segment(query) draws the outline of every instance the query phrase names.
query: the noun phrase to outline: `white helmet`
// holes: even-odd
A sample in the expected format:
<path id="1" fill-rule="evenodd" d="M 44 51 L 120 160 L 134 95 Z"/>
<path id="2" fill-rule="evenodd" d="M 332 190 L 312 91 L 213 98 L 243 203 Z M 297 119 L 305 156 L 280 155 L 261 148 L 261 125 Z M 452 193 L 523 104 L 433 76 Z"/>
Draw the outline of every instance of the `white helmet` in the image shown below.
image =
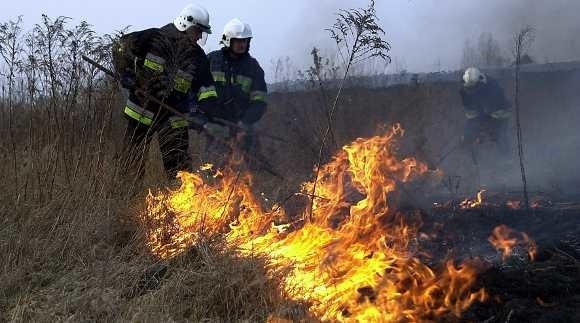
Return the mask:
<path id="1" fill-rule="evenodd" d="M 465 70 L 463 77 L 464 84 L 466 87 L 470 87 L 475 85 L 479 83 L 479 82 L 486 83 L 487 79 L 485 74 L 481 72 L 478 68 L 474 67 L 470 67 Z"/>
<path id="2" fill-rule="evenodd" d="M 180 31 L 185 31 L 190 28 L 194 26 L 198 28 L 204 33 L 211 34 L 210 20 L 208 11 L 203 7 L 199 5 L 195 4 L 191 4 L 186 6 L 175 19 L 173 23 L 176 28 Z"/>
<path id="3" fill-rule="evenodd" d="M 220 43 L 227 47 L 231 47 L 230 46 L 231 39 L 250 39 L 253 37 L 251 28 L 249 24 L 243 22 L 236 18 L 234 18 L 225 25 L 223 33 L 221 42 Z"/>

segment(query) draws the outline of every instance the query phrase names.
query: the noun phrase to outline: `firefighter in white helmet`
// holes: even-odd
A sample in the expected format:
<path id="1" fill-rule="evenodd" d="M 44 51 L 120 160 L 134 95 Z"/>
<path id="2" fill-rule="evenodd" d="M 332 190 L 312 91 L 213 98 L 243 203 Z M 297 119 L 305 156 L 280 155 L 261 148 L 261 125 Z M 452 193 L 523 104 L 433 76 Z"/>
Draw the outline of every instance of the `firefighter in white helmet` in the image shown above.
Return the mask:
<path id="1" fill-rule="evenodd" d="M 221 40 L 222 48 L 208 54 L 212 73 L 220 102 L 219 112 L 218 116 L 229 121 L 238 123 L 240 129 L 230 129 L 229 138 L 235 141 L 236 146 L 244 152 L 258 153 L 258 142 L 256 137 L 252 135 L 252 126 L 261 119 L 265 112 L 267 107 L 266 99 L 267 89 L 263 70 L 257 60 L 249 54 L 250 46 L 253 35 L 250 25 L 234 18 L 225 25 Z M 206 146 L 210 149 L 216 147 Z M 216 160 L 208 160 L 212 163 Z"/>
<path id="2" fill-rule="evenodd" d="M 505 93 L 496 80 L 486 75 L 476 67 L 470 67 L 465 70 L 463 77 L 463 85 L 460 92 L 466 118 L 466 122 L 464 130 L 464 142 L 467 148 L 472 149 L 475 142 L 479 140 L 482 133 L 490 136 L 492 140 L 496 141 L 499 151 L 503 154 L 508 154 L 509 150 L 508 125 L 509 119 L 511 115 L 511 104 L 507 99 Z"/>
<path id="3" fill-rule="evenodd" d="M 208 58 L 199 44 L 210 31 L 209 15 L 206 9 L 199 5 L 192 4 L 185 7 L 171 23 L 159 28 L 154 28 L 133 32 L 121 37 L 113 48 L 114 66 L 121 79 L 121 85 L 129 91 L 129 98 L 122 111 L 129 122 L 125 140 L 127 147 L 127 173 L 133 178 L 141 178 L 144 172 L 144 156 L 154 133 L 158 133 L 163 164 L 169 177 L 174 178 L 178 171 L 187 169 L 191 166 L 188 151 L 188 121 L 169 112 L 148 98 L 153 97 L 185 113 L 189 113 L 191 97 L 195 96 L 199 108 L 207 110 L 213 108 L 217 95 L 211 74 Z"/>

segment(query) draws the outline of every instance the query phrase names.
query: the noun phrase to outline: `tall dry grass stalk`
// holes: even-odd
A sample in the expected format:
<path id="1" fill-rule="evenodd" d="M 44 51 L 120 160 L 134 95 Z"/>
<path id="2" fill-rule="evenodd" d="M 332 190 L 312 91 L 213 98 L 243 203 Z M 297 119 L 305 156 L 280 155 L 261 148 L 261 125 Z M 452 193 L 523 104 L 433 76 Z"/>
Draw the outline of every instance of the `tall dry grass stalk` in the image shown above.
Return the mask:
<path id="1" fill-rule="evenodd" d="M 522 186 L 524 202 L 526 208 L 529 208 L 529 201 L 527 179 L 524 158 L 524 142 L 521 123 L 520 96 L 520 70 L 522 59 L 531 46 L 534 40 L 534 28 L 527 26 L 519 31 L 514 38 L 514 43 L 513 54 L 515 59 L 514 82 L 514 104 L 516 112 L 516 127 L 517 143 L 519 163 L 522 182 Z"/>

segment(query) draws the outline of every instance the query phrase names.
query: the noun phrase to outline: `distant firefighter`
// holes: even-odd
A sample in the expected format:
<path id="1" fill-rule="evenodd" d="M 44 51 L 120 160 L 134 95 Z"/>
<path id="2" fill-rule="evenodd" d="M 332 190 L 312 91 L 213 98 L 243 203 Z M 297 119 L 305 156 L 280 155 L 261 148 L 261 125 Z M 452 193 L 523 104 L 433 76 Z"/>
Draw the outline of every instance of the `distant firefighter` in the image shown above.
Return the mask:
<path id="1" fill-rule="evenodd" d="M 467 148 L 472 149 L 475 143 L 482 139 L 482 136 L 488 136 L 491 140 L 496 142 L 499 150 L 501 154 L 507 155 L 509 151 L 508 122 L 511 115 L 511 105 L 504 92 L 497 81 L 481 72 L 477 67 L 470 67 L 465 70 L 463 77 L 463 85 L 460 91 L 461 96 L 466 118 L 464 133 L 464 143 Z"/>

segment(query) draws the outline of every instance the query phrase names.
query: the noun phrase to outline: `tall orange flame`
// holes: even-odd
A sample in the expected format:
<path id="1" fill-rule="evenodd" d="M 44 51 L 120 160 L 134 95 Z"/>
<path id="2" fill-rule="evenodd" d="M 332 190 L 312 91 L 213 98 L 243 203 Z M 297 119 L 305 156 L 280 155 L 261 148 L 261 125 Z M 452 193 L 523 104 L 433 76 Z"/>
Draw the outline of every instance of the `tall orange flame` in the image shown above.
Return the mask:
<path id="1" fill-rule="evenodd" d="M 428 321 L 449 313 L 459 316 L 474 302 L 486 300 L 485 290 L 472 291 L 477 276 L 475 266 L 467 263 L 457 265 L 449 260 L 443 268 L 436 270 L 424 265 L 415 254 L 418 226 L 407 224 L 406 217 L 392 207 L 393 193 L 399 184 L 413 180 L 427 171 L 426 165 L 412 158 L 398 159 L 393 153 L 395 138 L 402 135 L 402 129 L 397 125 L 383 135 L 365 139 L 358 139 L 346 146 L 327 164 L 321 167 L 311 214 L 303 214 L 304 221 L 301 227 L 292 231 L 286 225 L 275 226 L 273 220 L 286 217 L 282 208 L 276 207 L 269 211 L 263 210 L 250 189 L 251 176 L 225 170 L 223 178 L 215 185 L 207 185 L 197 174 L 181 173 L 182 186 L 178 191 L 148 195 L 148 213 L 143 217 L 149 226 L 148 243 L 153 253 L 163 258 L 172 257 L 190 247 L 199 235 L 223 232 L 228 245 L 246 255 L 263 254 L 268 256 L 272 270 L 287 269 L 283 288 L 293 299 L 307 301 L 313 314 L 322 320 L 399 322 L 404 321 Z M 315 183 L 309 182 L 302 185 L 305 192 L 312 192 Z"/>

